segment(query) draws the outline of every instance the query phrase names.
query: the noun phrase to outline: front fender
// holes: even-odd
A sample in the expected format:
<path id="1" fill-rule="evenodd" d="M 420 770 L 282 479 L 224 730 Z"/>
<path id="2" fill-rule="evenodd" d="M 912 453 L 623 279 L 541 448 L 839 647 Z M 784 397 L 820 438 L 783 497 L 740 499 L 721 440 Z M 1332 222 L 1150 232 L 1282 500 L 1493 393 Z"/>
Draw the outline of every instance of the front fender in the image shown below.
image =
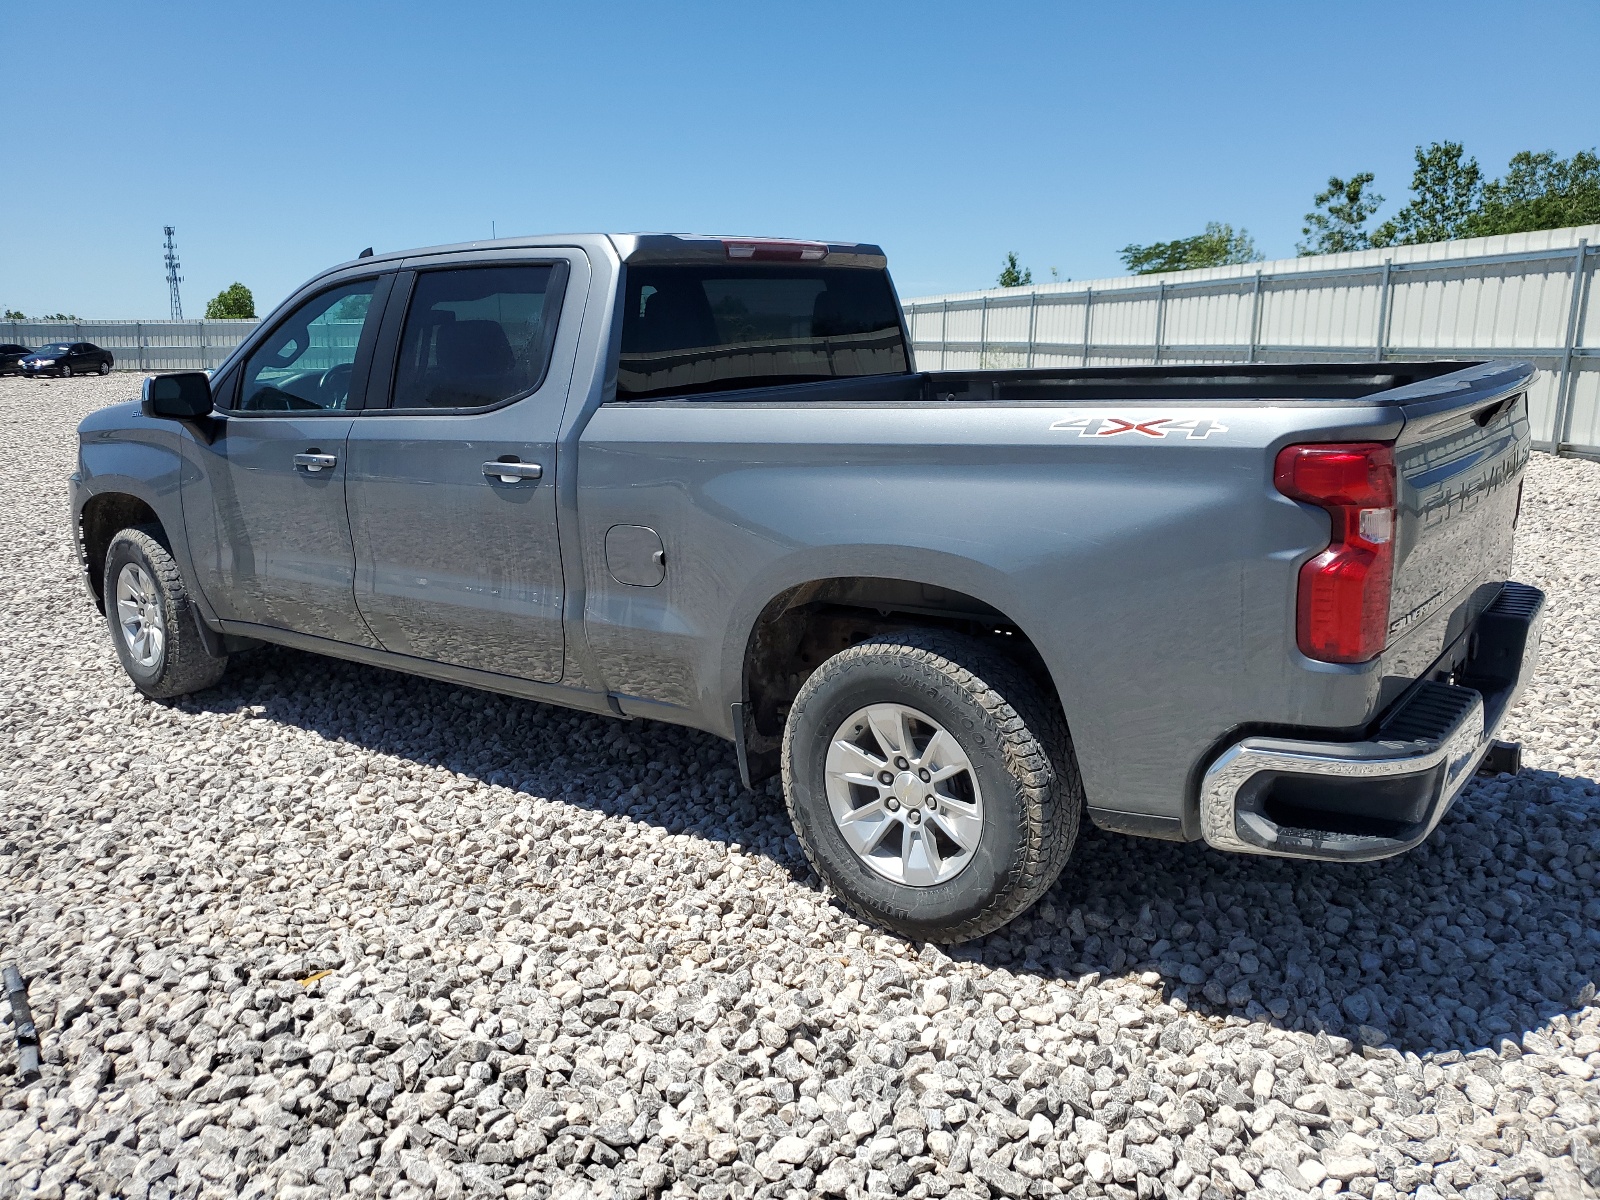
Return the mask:
<path id="1" fill-rule="evenodd" d="M 83 552 L 84 510 L 102 497 L 128 497 L 149 509 L 165 533 L 167 545 L 190 588 L 190 592 L 208 618 L 213 615 L 193 584 L 195 575 L 191 561 L 181 503 L 182 460 L 179 429 L 173 422 L 144 417 L 136 401 L 97 411 L 80 423 L 78 467 L 71 484 L 73 533 Z"/>

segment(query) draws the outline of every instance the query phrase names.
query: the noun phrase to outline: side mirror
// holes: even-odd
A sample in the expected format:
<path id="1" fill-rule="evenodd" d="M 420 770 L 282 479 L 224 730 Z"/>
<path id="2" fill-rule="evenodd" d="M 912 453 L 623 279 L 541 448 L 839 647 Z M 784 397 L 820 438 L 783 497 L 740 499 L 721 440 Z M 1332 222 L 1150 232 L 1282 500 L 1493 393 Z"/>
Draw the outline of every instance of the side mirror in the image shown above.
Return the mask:
<path id="1" fill-rule="evenodd" d="M 142 398 L 142 411 L 148 417 L 184 420 L 191 420 L 209 416 L 214 408 L 209 376 L 202 371 L 169 373 L 146 378 L 143 383 Z"/>

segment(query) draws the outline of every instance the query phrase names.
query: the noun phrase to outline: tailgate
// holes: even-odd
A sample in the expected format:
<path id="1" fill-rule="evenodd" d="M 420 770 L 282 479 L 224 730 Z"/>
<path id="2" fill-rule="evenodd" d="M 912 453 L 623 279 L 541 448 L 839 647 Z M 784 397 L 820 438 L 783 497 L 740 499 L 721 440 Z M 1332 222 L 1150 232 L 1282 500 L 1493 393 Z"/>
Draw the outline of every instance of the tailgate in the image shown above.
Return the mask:
<path id="1" fill-rule="evenodd" d="M 1527 364 L 1497 364 L 1473 367 L 1418 387 L 1429 394 L 1402 404 L 1406 423 L 1396 443 L 1397 499 L 1396 553 L 1384 674 L 1411 679 L 1420 676 L 1495 598 L 1511 569 L 1514 527 L 1531 440 L 1526 391 L 1533 370 Z"/>

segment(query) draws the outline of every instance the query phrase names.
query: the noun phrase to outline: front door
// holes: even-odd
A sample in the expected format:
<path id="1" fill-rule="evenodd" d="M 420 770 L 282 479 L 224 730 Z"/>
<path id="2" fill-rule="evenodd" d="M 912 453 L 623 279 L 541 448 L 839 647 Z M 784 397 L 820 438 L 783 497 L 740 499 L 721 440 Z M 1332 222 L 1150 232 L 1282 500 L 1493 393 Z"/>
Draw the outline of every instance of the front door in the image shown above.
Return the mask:
<path id="1" fill-rule="evenodd" d="M 395 287 L 393 308 L 404 312 L 389 323 L 368 409 L 356 418 L 349 436 L 347 492 L 356 559 L 356 599 L 361 613 L 385 649 L 429 660 L 537 681 L 558 681 L 563 671 L 562 581 L 556 520 L 555 444 L 571 371 L 572 338 L 555 338 L 567 281 L 583 261 L 497 261 L 404 273 Z M 392 379 L 379 374 L 392 361 Z"/>
<path id="2" fill-rule="evenodd" d="M 226 413 L 211 443 L 195 439 L 185 450 L 194 467 L 183 488 L 191 548 L 202 588 L 221 617 L 361 645 L 377 645 L 356 608 L 353 589 L 354 561 L 345 497 L 347 438 L 353 420 L 352 395 L 361 396 L 387 277 L 351 281 L 323 292 L 299 306 L 250 352 L 239 375 L 219 384 L 218 407 Z"/>

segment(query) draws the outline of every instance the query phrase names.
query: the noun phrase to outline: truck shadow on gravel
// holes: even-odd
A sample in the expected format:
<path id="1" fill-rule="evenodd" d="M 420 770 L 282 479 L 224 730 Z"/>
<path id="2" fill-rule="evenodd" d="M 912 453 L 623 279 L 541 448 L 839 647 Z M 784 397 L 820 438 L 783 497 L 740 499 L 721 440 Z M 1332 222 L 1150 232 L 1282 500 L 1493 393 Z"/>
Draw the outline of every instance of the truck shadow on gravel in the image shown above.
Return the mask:
<path id="1" fill-rule="evenodd" d="M 1153 972 L 1166 995 L 1201 1013 L 1238 1016 L 1423 1054 L 1461 1053 L 1523 1035 L 1593 1002 L 1600 977 L 1600 785 L 1590 779 L 1526 770 L 1517 776 L 1475 780 L 1433 836 L 1410 854 L 1372 864 L 1327 864 L 1222 854 L 1205 847 L 1122 837 L 1086 827 L 1061 879 L 1037 907 L 992 936 L 949 949 L 952 960 L 1067 981 Z M 500 785 L 766 855 L 802 886 L 819 888 L 791 832 L 774 782 L 752 792 L 740 787 L 732 745 L 704 733 L 650 721 L 623 722 L 277 648 L 242 655 L 217 689 L 183 703 L 185 708 L 222 713 L 245 711 L 357 746 Z"/>

